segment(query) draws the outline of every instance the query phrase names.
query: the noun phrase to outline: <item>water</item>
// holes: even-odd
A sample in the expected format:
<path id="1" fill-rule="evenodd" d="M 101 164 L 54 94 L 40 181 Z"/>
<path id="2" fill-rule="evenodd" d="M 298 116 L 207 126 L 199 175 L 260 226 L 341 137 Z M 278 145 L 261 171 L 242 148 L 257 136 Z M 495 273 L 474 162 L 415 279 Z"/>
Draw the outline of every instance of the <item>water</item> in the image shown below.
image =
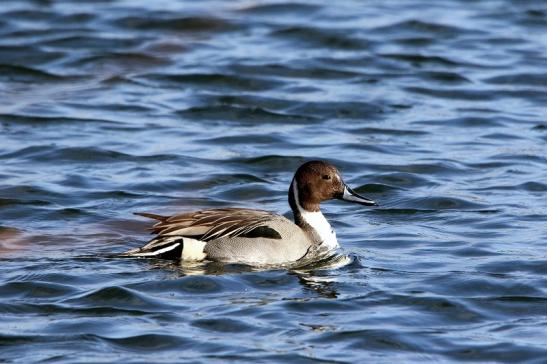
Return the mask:
<path id="1" fill-rule="evenodd" d="M 3 1 L 0 9 L 0 361 L 8 363 L 151 362 L 491 362 L 547 363 L 547 146 L 547 3 L 536 1 L 370 1 L 366 2 L 144 1 Z M 108 258 L 109 254 L 136 247 L 147 241 L 149 222 L 131 214 L 135 211 L 166 213 L 207 207 L 246 206 L 287 213 L 286 191 L 294 170 L 307 159 L 328 159 L 340 168 L 351 187 L 382 204 L 377 210 L 333 201 L 322 206 L 348 258 L 295 271 L 280 269 L 260 270 L 238 265 L 201 264 L 185 265 L 162 261 Z"/>

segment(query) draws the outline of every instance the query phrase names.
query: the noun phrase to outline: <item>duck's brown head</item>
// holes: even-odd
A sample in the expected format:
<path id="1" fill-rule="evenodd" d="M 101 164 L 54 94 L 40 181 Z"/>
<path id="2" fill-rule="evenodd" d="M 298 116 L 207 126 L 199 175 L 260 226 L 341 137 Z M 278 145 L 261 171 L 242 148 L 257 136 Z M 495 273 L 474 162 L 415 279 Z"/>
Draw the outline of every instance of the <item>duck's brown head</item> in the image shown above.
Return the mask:
<path id="1" fill-rule="evenodd" d="M 312 212 L 319 211 L 320 202 L 331 199 L 338 199 L 370 206 L 377 206 L 376 202 L 359 195 L 345 184 L 338 169 L 328 162 L 322 161 L 310 161 L 300 166 L 296 172 L 289 190 L 289 202 L 293 211 L 298 211 L 300 207 L 307 211 Z"/>

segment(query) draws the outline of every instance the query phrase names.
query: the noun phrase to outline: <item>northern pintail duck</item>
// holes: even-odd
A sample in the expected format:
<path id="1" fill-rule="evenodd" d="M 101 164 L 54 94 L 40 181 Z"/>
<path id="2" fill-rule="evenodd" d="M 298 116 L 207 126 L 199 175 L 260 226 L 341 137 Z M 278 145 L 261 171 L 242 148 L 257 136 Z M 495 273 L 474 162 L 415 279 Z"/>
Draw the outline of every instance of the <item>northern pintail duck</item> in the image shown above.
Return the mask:
<path id="1" fill-rule="evenodd" d="M 125 256 L 150 257 L 191 261 L 208 260 L 234 263 L 257 264 L 281 264 L 295 262 L 318 253 L 331 251 L 339 247 L 334 231 L 320 210 L 320 203 L 325 200 L 338 199 L 370 206 L 377 205 L 374 201 L 359 195 L 345 184 L 337 168 L 325 161 L 310 161 L 300 166 L 293 177 L 288 193 L 288 200 L 294 216 L 294 222 L 280 215 L 262 210 L 242 208 L 217 208 L 166 216 L 147 213 L 136 214 L 158 220 L 152 229 L 156 236 L 144 246 L 124 253 Z"/>

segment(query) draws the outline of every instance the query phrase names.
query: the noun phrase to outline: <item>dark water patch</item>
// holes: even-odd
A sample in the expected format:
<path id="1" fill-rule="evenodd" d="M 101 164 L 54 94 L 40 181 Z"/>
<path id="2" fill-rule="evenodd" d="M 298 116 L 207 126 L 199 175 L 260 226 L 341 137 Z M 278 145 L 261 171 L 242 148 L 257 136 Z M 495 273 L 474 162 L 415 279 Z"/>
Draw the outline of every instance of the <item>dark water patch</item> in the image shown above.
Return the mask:
<path id="1" fill-rule="evenodd" d="M 109 307 L 107 304 L 103 305 L 99 303 L 95 306 L 92 305 L 88 307 L 78 307 L 77 305 L 57 303 L 32 303 L 29 301 L 26 302 L 0 303 L 0 313 L 4 314 L 51 315 L 51 314 L 62 315 L 106 317 L 123 316 L 144 316 L 156 311 L 155 310 L 145 311 L 147 310 L 134 309 L 130 307 Z"/>
<path id="2" fill-rule="evenodd" d="M 72 108 L 76 108 L 82 110 L 95 110 L 99 107 L 102 112 L 111 112 L 115 114 L 123 112 L 129 113 L 140 114 L 149 113 L 153 112 L 153 108 L 140 105 L 134 105 L 114 103 L 103 103 L 90 105 L 86 102 L 63 102 L 63 106 L 67 106 Z M 136 128 L 133 126 L 123 125 L 117 125 L 113 126 L 107 126 L 103 127 L 104 130 L 131 131 L 141 130 L 140 126 Z M 111 79 L 106 79 L 100 82 L 111 85 L 119 82 L 123 83 L 128 82 L 127 79 L 119 79 L 115 80 Z"/>
<path id="3" fill-rule="evenodd" d="M 532 86 L 545 87 L 547 84 L 547 76 L 544 74 L 518 73 L 520 74 L 502 75 L 488 78 L 482 81 L 490 84 L 503 85 L 521 85 Z"/>
<path id="4" fill-rule="evenodd" d="M 366 184 L 362 186 L 360 186 L 354 189 L 355 190 L 360 193 L 387 193 L 403 189 L 401 188 L 385 184 L 369 183 L 371 184 Z"/>
<path id="5" fill-rule="evenodd" d="M 294 278 L 288 275 L 284 272 L 277 273 L 274 272 L 266 274 L 245 274 L 241 279 L 255 289 L 264 290 L 269 290 L 273 288 L 285 286 L 292 286 L 295 282 Z"/>
<path id="6" fill-rule="evenodd" d="M 29 47 L 26 45 L 15 45 L 5 44 L 0 46 L 0 54 L 2 54 L 0 62 L 6 66 L 19 67 L 29 67 L 43 64 L 59 60 L 65 56 L 64 52 L 59 52 L 41 49 L 37 47 Z"/>
<path id="7" fill-rule="evenodd" d="M 54 288 L 68 289 L 69 288 L 77 288 L 79 291 L 83 287 L 91 285 L 96 282 L 97 277 L 91 276 L 81 276 L 73 274 L 71 271 L 77 263 L 74 262 L 72 267 L 64 270 L 65 266 L 58 271 L 48 271 L 47 267 L 51 267 L 56 265 L 60 262 L 53 260 L 42 260 L 44 269 L 40 270 L 40 259 L 32 266 L 38 270 L 32 273 L 28 273 L 24 275 L 16 275 L 16 278 L 20 280 L 18 289 L 19 288 L 26 290 L 25 284 L 29 284 L 31 287 L 36 282 L 40 282 L 44 284 L 52 284 Z M 18 264 L 16 259 L 11 259 L 10 264 Z"/>
<path id="8" fill-rule="evenodd" d="M 253 170 L 267 172 L 267 171 L 272 172 L 276 171 L 283 172 L 286 170 L 287 166 L 298 168 L 298 166 L 306 161 L 306 159 L 302 157 L 293 156 L 287 155 L 264 155 L 259 157 L 234 159 L 230 162 L 236 165 Z"/>
<path id="9" fill-rule="evenodd" d="M 189 48 L 182 42 L 174 40 L 165 41 L 159 40 L 156 42 L 151 42 L 145 45 L 146 46 L 142 49 L 147 52 L 162 54 L 166 56 L 180 54 L 189 51 Z"/>
<path id="10" fill-rule="evenodd" d="M 60 37 L 43 42 L 48 46 L 56 48 L 77 49 L 83 49 L 87 50 L 92 49 L 103 50 L 107 49 L 113 51 L 117 49 L 131 48 L 140 44 L 140 41 L 135 39 L 119 37 L 102 37 L 78 35 L 73 35 L 65 37 Z"/>
<path id="11" fill-rule="evenodd" d="M 170 87 L 184 87 L 197 86 L 210 89 L 215 91 L 226 90 L 230 90 L 255 91 L 273 89 L 284 84 L 272 78 L 259 77 L 246 77 L 236 74 L 208 73 L 210 74 L 198 73 L 192 73 L 190 74 L 148 74 L 143 79 L 147 81 Z"/>
<path id="12" fill-rule="evenodd" d="M 547 14 L 547 12 L 543 10 L 537 9 L 527 9 L 525 13 L 527 16 L 535 18 L 537 17 L 541 18 L 545 18 Z"/>
<path id="13" fill-rule="evenodd" d="M 18 335 L 0 334 L 0 343 L 3 345 L 12 345 L 29 344 L 34 343 L 38 341 L 34 337 L 27 335 Z"/>
<path id="14" fill-rule="evenodd" d="M 15 155 L 4 156 L 4 158 L 16 157 L 20 158 L 31 159 L 37 161 L 86 161 L 94 163 L 99 161 L 108 162 L 118 159 L 129 157 L 127 154 L 113 151 L 101 150 L 97 148 L 60 148 L 54 145 L 49 146 L 31 147 L 17 151 Z M 103 158 L 96 159 L 101 156 Z"/>
<path id="15" fill-rule="evenodd" d="M 434 81 L 441 83 L 452 84 L 471 83 L 471 80 L 457 73 L 451 72 L 441 72 L 437 71 L 435 72 L 432 71 L 428 72 L 423 72 L 419 73 L 418 77 Z"/>
<path id="16" fill-rule="evenodd" d="M 532 192 L 543 192 L 547 191 L 547 184 L 535 181 L 530 181 L 517 185 L 497 185 L 489 186 L 485 187 L 475 188 L 476 191 L 513 191 L 518 190 Z"/>
<path id="17" fill-rule="evenodd" d="M 381 56 L 387 59 L 399 61 L 410 64 L 416 67 L 421 67 L 424 65 L 429 64 L 450 67 L 455 67 L 461 64 L 460 63 L 440 56 L 431 56 L 411 54 L 384 54 Z"/>
<path id="18" fill-rule="evenodd" d="M 400 188 L 409 188 L 421 186 L 430 186 L 430 187 L 438 185 L 438 183 L 421 176 L 412 173 L 400 172 L 393 172 L 391 173 L 385 173 L 380 176 L 375 176 L 373 180 L 389 185 L 393 185 Z"/>
<path id="19" fill-rule="evenodd" d="M 332 333 L 324 333 L 312 341 L 320 344 L 324 344 L 328 342 L 342 342 L 349 343 L 348 348 L 352 351 L 358 351 L 364 348 L 375 353 L 380 353 L 386 351 L 390 351 L 403 352 L 407 351 L 412 353 L 423 349 L 414 341 L 407 340 L 405 335 L 396 332 L 392 330 L 384 329 L 364 329 L 360 330 L 345 330 Z"/>
<path id="20" fill-rule="evenodd" d="M 238 11 L 245 13 L 256 15 L 262 15 L 266 16 L 277 15 L 286 15 L 299 14 L 307 16 L 316 12 L 322 8 L 319 6 L 314 4 L 294 2 L 292 1 L 290 2 L 271 3 L 257 4 L 252 4 L 244 7 Z"/>
<path id="21" fill-rule="evenodd" d="M 359 143 L 340 143 L 335 146 L 341 146 L 348 150 L 358 150 L 362 152 L 368 152 L 378 154 L 390 154 L 397 155 L 402 151 L 393 147 L 392 145 L 382 145 L 378 143 L 371 144 Z"/>
<path id="22" fill-rule="evenodd" d="M 416 206 L 420 209 L 431 210 L 476 210 L 488 208 L 485 205 L 474 202 L 469 201 L 462 199 L 453 197 L 437 196 L 427 196 L 429 197 L 420 198 L 412 200 L 407 202 L 410 206 Z"/>
<path id="23" fill-rule="evenodd" d="M 420 49 L 424 47 L 425 46 L 431 45 L 436 42 L 434 38 L 424 37 L 419 36 L 411 37 L 406 36 L 401 38 L 395 39 L 393 40 L 395 43 L 403 45 L 407 47 L 414 47 Z"/>
<path id="24" fill-rule="evenodd" d="M 411 174 L 438 175 L 436 176 L 443 175 L 458 174 L 468 169 L 461 164 L 454 161 L 447 161 L 434 161 L 430 163 L 417 163 L 405 165 L 379 165 L 374 167 L 381 171 L 393 172 L 394 171 L 406 173 Z"/>
<path id="25" fill-rule="evenodd" d="M 475 361 L 487 358 L 490 360 L 502 362 L 523 362 L 528 361 L 532 363 L 540 363 L 542 355 L 545 355 L 545 350 L 518 344 L 519 343 L 488 344 L 478 344 L 471 342 L 467 344 L 458 345 L 458 348 L 445 350 L 444 353 L 447 357 L 456 361 Z"/>
<path id="26" fill-rule="evenodd" d="M 511 166 L 511 163 L 505 162 L 501 162 L 498 161 L 494 162 L 490 162 L 470 163 L 465 164 L 470 168 L 474 168 L 482 170 L 493 170 L 501 168 L 507 168 Z"/>
<path id="27" fill-rule="evenodd" d="M 394 305 L 404 307 L 413 307 L 416 313 L 424 313 L 429 320 L 441 319 L 449 325 L 456 324 L 470 324 L 479 322 L 486 317 L 481 312 L 470 305 L 464 300 L 456 299 L 452 296 L 450 299 L 420 292 L 412 294 L 397 293 L 392 295 L 383 293 L 367 301 L 360 302 L 363 307 L 389 307 Z"/>
<path id="28" fill-rule="evenodd" d="M 523 44 L 524 40 L 522 38 L 500 35 L 489 36 L 491 37 L 481 38 L 478 42 L 483 42 L 486 44 L 488 44 L 497 46 L 501 45 L 510 46 L 519 46 Z"/>
<path id="29" fill-rule="evenodd" d="M 56 21 L 62 24 L 72 24 L 80 26 L 85 23 L 89 23 L 97 18 L 96 14 L 92 12 L 82 11 L 83 12 L 75 11 L 70 13 L 62 14 L 56 14 L 55 22 Z"/>
<path id="30" fill-rule="evenodd" d="M 15 26 L 9 27 L 9 31 L 5 32 L 6 36 L 11 37 L 20 41 L 21 40 L 26 41 L 32 43 L 36 39 L 40 39 L 57 34 L 58 30 L 54 28 L 47 28 L 27 29 L 19 27 L 18 28 L 15 24 L 11 24 Z M 71 29 L 73 31 L 82 30 L 84 29 Z M 6 43 L 9 44 L 17 44 L 17 41 L 12 43 Z"/>
<path id="31" fill-rule="evenodd" d="M 306 102 L 297 104 L 289 109 L 289 111 L 314 117 L 321 117 L 345 119 L 365 119 L 372 118 L 383 112 L 383 108 L 375 104 L 363 102 L 326 102 Z"/>
<path id="32" fill-rule="evenodd" d="M 424 214 L 428 214 L 435 213 L 438 211 L 434 209 L 427 209 L 405 208 L 393 208 L 381 207 L 381 208 L 371 211 L 372 214 L 389 215 L 407 215 Z"/>
<path id="33" fill-rule="evenodd" d="M 314 121 L 314 117 L 295 113 L 289 114 L 271 111 L 258 107 L 244 107 L 228 105 L 193 107 L 188 109 L 176 112 L 181 116 L 187 119 L 196 120 L 229 121 L 239 123 L 308 123 Z"/>
<path id="34" fill-rule="evenodd" d="M 517 186 L 518 189 L 522 189 L 531 192 L 543 192 L 547 191 L 547 184 L 539 182 L 526 182 Z"/>
<path id="35" fill-rule="evenodd" d="M 539 89 L 531 89 L 525 88 L 518 90 L 508 88 L 500 91 L 498 93 L 499 96 L 508 98 L 521 99 L 531 103 L 543 104 L 547 98 L 547 92 L 543 88 Z"/>
<path id="36" fill-rule="evenodd" d="M 514 319 L 518 317 L 522 318 L 531 317 L 540 317 L 545 315 L 547 311 L 545 307 L 546 298 L 542 296 L 533 296 L 517 295 L 511 296 L 492 296 L 485 298 L 478 298 L 472 299 L 475 306 L 483 308 L 490 307 L 491 313 L 497 313 L 506 317 L 510 317 Z"/>
<path id="37" fill-rule="evenodd" d="M 3 207 L 11 206 L 24 205 L 45 206 L 50 204 L 50 202 L 42 200 L 25 200 L 21 199 L 5 198 L 0 198 L 0 206 Z"/>
<path id="38" fill-rule="evenodd" d="M 193 326 L 200 329 L 210 331 L 222 333 L 232 333 L 251 332 L 255 331 L 251 325 L 246 324 L 242 321 L 228 318 L 221 318 L 217 319 L 199 319 L 194 321 Z"/>
<path id="39" fill-rule="evenodd" d="M 214 94 L 216 95 L 205 95 L 201 96 L 201 100 L 208 105 L 230 105 L 244 107 L 260 107 L 267 110 L 280 111 L 285 111 L 296 102 L 290 98 L 280 98 L 256 96 L 251 94 L 244 94 L 222 95 Z"/>
<path id="40" fill-rule="evenodd" d="M 55 209 L 54 211 L 49 211 L 48 215 L 51 220 L 55 220 L 64 221 L 65 219 L 76 218 L 76 217 L 81 218 L 86 216 L 89 217 L 96 216 L 96 214 L 88 211 L 87 209 L 66 207 L 68 208 Z"/>
<path id="41" fill-rule="evenodd" d="M 19 9 L 17 10 L 13 10 L 3 13 L 8 19 L 12 20 L 16 19 L 37 21 L 41 21 L 48 20 L 55 15 L 55 12 L 45 10 L 35 9 Z"/>
<path id="42" fill-rule="evenodd" d="M 431 283 L 433 279 L 437 283 L 442 283 L 438 285 L 436 284 L 436 294 L 450 295 L 464 297 L 495 297 L 496 295 L 503 294 L 514 296 L 536 296 L 540 293 L 538 289 L 528 284 L 516 283 L 509 279 L 494 279 L 490 277 L 477 278 L 469 277 L 462 279 L 461 274 L 455 272 L 444 276 L 437 276 L 428 281 Z"/>
<path id="43" fill-rule="evenodd" d="M 251 201 L 257 199 L 262 199 L 271 196 L 271 189 L 267 187 L 262 185 L 252 184 L 248 184 L 240 187 L 226 187 L 223 191 L 219 193 L 215 193 L 215 197 L 223 199 L 236 202 L 239 201 Z"/>
<path id="44" fill-rule="evenodd" d="M 271 77 L 274 76 L 278 77 L 293 78 L 327 80 L 342 80 L 346 79 L 349 81 L 358 77 L 363 77 L 362 73 L 340 69 L 330 68 L 319 66 L 312 67 L 308 64 L 305 64 L 300 67 L 296 65 L 276 64 L 244 65 L 239 64 L 233 67 L 233 72 L 249 75 L 261 76 L 266 74 Z"/>
<path id="45" fill-rule="evenodd" d="M 491 133 L 489 134 L 484 135 L 481 137 L 486 139 L 503 140 L 511 140 L 526 139 L 522 137 L 521 136 L 503 133 Z"/>
<path id="46" fill-rule="evenodd" d="M 0 155 L 0 158 L 11 158 L 15 157 L 40 162 L 46 162 L 50 161 L 61 162 L 81 162 L 95 164 L 95 163 L 122 162 L 156 162 L 173 160 L 178 157 L 170 155 L 137 156 L 112 150 L 108 150 L 94 147 L 58 147 L 52 144 L 51 146 L 29 147 L 7 155 Z"/>
<path id="47" fill-rule="evenodd" d="M 75 123 L 90 123 L 99 124 L 103 123 L 112 124 L 117 123 L 112 120 L 101 119 L 81 118 L 66 117 L 56 116 L 43 116 L 31 115 L 17 114 L 19 115 L 11 114 L 0 114 L 0 122 L 3 123 L 26 124 L 46 125 L 50 124 Z"/>
<path id="48" fill-rule="evenodd" d="M 35 281 L 31 282 L 27 281 L 12 281 L 0 287 L 0 293 L 4 297 L 9 297 L 13 299 L 44 299 L 59 298 L 71 295 L 78 291 L 73 287 L 68 285 L 56 283 Z"/>
<path id="49" fill-rule="evenodd" d="M 172 272 L 172 276 L 168 279 L 135 282 L 128 286 L 129 288 L 144 292 L 155 297 L 175 297 L 184 298 L 194 294 L 196 298 L 201 294 L 223 295 L 232 292 L 238 292 L 246 286 L 237 279 L 231 278 L 228 274 L 233 273 L 242 273 L 248 270 L 248 268 L 220 266 L 214 263 L 186 262 L 153 261 L 148 264 L 157 269 L 166 270 Z M 206 275 L 219 276 L 226 273 L 222 278 L 209 277 Z M 229 271 L 233 268 L 233 272 Z"/>
<path id="50" fill-rule="evenodd" d="M 104 307 L 129 309 L 137 311 L 145 311 L 156 312 L 159 307 L 168 308 L 167 303 L 162 303 L 134 290 L 123 287 L 115 286 L 105 287 L 86 293 L 82 294 L 77 297 L 65 299 L 62 303 L 81 308 L 100 308 Z"/>
<path id="51" fill-rule="evenodd" d="M 418 136 L 425 135 L 429 134 L 429 132 L 424 130 L 408 129 L 381 128 L 375 127 L 366 127 L 362 128 L 354 129 L 353 131 L 359 134 L 368 135 L 374 134 L 375 135 L 402 136 L 402 137 L 410 135 Z"/>
<path id="52" fill-rule="evenodd" d="M 509 265 L 507 260 L 501 260 L 483 263 L 478 266 L 477 269 L 487 272 L 499 274 L 506 274 L 511 273 L 517 276 L 524 274 L 527 274 L 532 276 L 537 275 L 543 275 L 547 273 L 547 259 L 540 259 L 540 257 L 536 257 L 532 260 L 521 259 L 523 257 L 514 257 Z M 520 242 L 519 239 L 516 240 Z"/>
<path id="53" fill-rule="evenodd" d="M 20 199 L 26 197 L 35 198 L 39 197 L 44 198 L 49 198 L 53 199 L 58 198 L 62 198 L 63 194 L 41 187 L 34 185 L 19 185 L 15 186 L 4 186 L 0 188 L 0 195 L 4 196 L 8 198 L 11 196 L 16 196 Z"/>
<path id="54" fill-rule="evenodd" d="M 466 258 L 475 258 L 486 257 L 498 255 L 500 254 L 489 250 L 471 247 L 465 247 L 467 248 L 462 248 L 453 252 L 452 254 Z"/>
<path id="55" fill-rule="evenodd" d="M 255 134 L 249 134 L 244 136 L 238 135 L 215 137 L 217 138 L 210 138 L 202 139 L 201 142 L 207 143 L 211 143 L 223 145 L 248 144 L 250 139 L 253 140 L 253 143 L 260 144 L 269 145 L 278 143 L 279 144 L 286 144 L 286 141 L 280 136 L 273 135 Z"/>
<path id="56" fill-rule="evenodd" d="M 533 154 L 533 152 L 526 150 L 522 150 L 515 153 L 509 152 L 500 153 L 495 155 L 490 156 L 489 159 L 493 160 L 512 161 L 522 161 L 530 163 L 545 164 L 547 161 L 547 157 L 540 155 Z"/>
<path id="57" fill-rule="evenodd" d="M 271 182 L 267 180 L 251 174 L 233 173 L 235 174 L 215 174 L 201 177 L 201 178 L 184 182 L 185 188 L 190 189 L 194 188 L 199 189 L 208 190 L 212 188 L 233 185 L 253 186 L 253 184 L 270 184 Z"/>
<path id="58" fill-rule="evenodd" d="M 227 32 L 241 29 L 241 26 L 237 25 L 229 20 L 216 17 L 206 16 L 181 16 L 177 17 L 169 12 L 149 14 L 148 16 L 129 16 L 116 19 L 113 23 L 120 27 L 139 30 L 150 31 L 185 32 L 193 33 L 198 32 Z"/>
<path id="59" fill-rule="evenodd" d="M 165 193 L 169 194 L 180 190 L 182 186 L 181 180 L 177 179 L 169 178 L 158 180 L 148 182 L 138 182 L 138 180 L 135 182 L 131 181 L 127 184 L 127 188 L 133 191 L 137 191 L 138 193 L 149 194 L 156 192 L 157 193 Z M 176 198 L 168 195 L 163 195 L 159 196 L 155 195 L 154 198 Z M 186 198 L 189 200 L 191 198 Z"/>
<path id="60" fill-rule="evenodd" d="M 120 190 L 114 190 L 110 191 L 101 191 L 91 192 L 86 194 L 86 198 L 94 200 L 111 199 L 119 199 L 123 200 L 130 199 L 137 199 L 143 197 L 147 195 Z"/>
<path id="61" fill-rule="evenodd" d="M 118 338 L 105 337 L 101 337 L 101 341 L 106 342 L 112 346 L 118 347 L 126 350 L 130 350 L 137 353 L 146 353 L 155 350 L 163 351 L 164 350 L 170 350 L 177 351 L 192 348 L 195 344 L 192 340 L 184 339 L 177 335 L 155 334 L 146 334 L 142 335 L 138 335 Z"/>
<path id="62" fill-rule="evenodd" d="M 450 90 L 444 89 L 437 89 L 422 87 L 407 87 L 405 88 L 408 92 L 444 99 L 453 99 L 469 101 L 490 101 L 498 97 L 489 91 L 478 90 L 470 89 L 454 89 Z"/>
<path id="63" fill-rule="evenodd" d="M 223 291 L 222 287 L 217 280 L 207 277 L 202 277 L 196 276 L 194 277 L 188 277 L 182 281 L 179 289 L 189 294 L 217 293 Z"/>
<path id="64" fill-rule="evenodd" d="M 457 36 L 461 35 L 481 33 L 481 31 L 468 29 L 460 27 L 415 19 L 412 19 L 398 22 L 384 26 L 375 27 L 372 31 L 377 34 L 383 35 L 388 34 L 399 34 L 407 36 L 411 34 L 415 36 L 427 36 L 432 37 L 432 39 L 457 37 Z"/>
<path id="65" fill-rule="evenodd" d="M 164 58 L 141 53 L 131 52 L 113 52 L 109 53 L 79 58 L 65 65 L 68 67 L 87 69 L 91 67 L 118 67 L 122 69 L 137 69 L 141 67 L 155 67 L 164 66 L 170 62 Z"/>
<path id="66" fill-rule="evenodd" d="M 496 115 L 502 118 L 505 118 L 506 116 L 501 115 L 495 110 L 488 107 L 474 106 L 466 106 L 464 107 L 459 107 L 455 109 L 455 110 L 473 115 L 475 114 L 478 115 L 485 115 L 489 114 Z"/>
<path id="67" fill-rule="evenodd" d="M 500 127 L 505 125 L 503 119 L 482 117 L 461 117 L 457 118 L 444 119 L 422 120 L 413 122 L 413 124 L 440 125 L 450 127 L 476 127 L 480 128 L 487 127 Z"/>
<path id="68" fill-rule="evenodd" d="M 23 82 L 27 83 L 34 82 L 43 82 L 60 81 L 65 77 L 60 76 L 33 68 L 21 66 L 13 65 L 0 64 L 0 82 Z"/>
<path id="69" fill-rule="evenodd" d="M 370 41 L 350 36 L 346 30 L 324 29 L 317 27 L 309 27 L 295 26 L 273 31 L 271 35 L 277 37 L 294 41 L 300 46 L 308 47 L 312 48 L 317 47 L 323 47 L 332 49 L 349 50 L 364 50 L 369 48 Z"/>

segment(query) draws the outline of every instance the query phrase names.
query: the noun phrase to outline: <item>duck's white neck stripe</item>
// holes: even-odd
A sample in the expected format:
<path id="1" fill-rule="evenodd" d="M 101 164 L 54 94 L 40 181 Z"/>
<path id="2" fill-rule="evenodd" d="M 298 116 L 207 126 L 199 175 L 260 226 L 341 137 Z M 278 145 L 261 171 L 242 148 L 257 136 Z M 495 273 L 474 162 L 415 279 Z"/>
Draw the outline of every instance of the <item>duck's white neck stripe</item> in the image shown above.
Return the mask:
<path id="1" fill-rule="evenodd" d="M 306 210 L 300 205 L 297 182 L 294 179 L 292 183 L 292 188 L 295 202 L 297 209 L 301 216 L 304 221 L 314 229 L 319 236 L 321 240 L 321 244 L 329 249 L 329 250 L 337 248 L 339 245 L 337 241 L 335 232 L 324 216 L 320 211 L 315 212 L 311 212 Z"/>

